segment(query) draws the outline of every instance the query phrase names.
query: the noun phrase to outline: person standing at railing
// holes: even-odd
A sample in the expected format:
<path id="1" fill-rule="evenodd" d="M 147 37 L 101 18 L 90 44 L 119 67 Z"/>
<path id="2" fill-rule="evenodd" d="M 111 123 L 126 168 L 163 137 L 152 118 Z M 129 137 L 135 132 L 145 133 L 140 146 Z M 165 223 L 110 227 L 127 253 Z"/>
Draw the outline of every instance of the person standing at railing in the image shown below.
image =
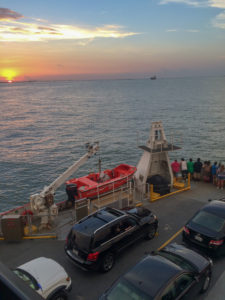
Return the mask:
<path id="1" fill-rule="evenodd" d="M 173 163 L 172 162 L 171 166 L 173 173 L 174 177 L 177 178 L 179 173 L 180 173 L 180 165 L 177 161 L 176 158 Z"/>
<path id="2" fill-rule="evenodd" d="M 195 180 L 200 181 L 201 177 L 202 162 L 201 161 L 199 157 L 196 162 L 194 164 L 194 176 L 193 176 Z"/>
<path id="3" fill-rule="evenodd" d="M 210 182 L 211 180 L 211 165 L 210 161 L 206 161 L 203 172 L 203 181 L 206 182 Z"/>
<path id="4" fill-rule="evenodd" d="M 212 177 L 212 181 L 214 185 L 217 185 L 217 168 L 218 170 L 217 162 L 213 162 L 215 163 L 212 165 L 211 171 Z"/>
<path id="5" fill-rule="evenodd" d="M 187 168 L 187 163 L 184 159 L 183 157 L 181 160 L 180 166 L 182 175 L 182 177 L 186 182 L 187 175 L 187 171 L 188 173 Z"/>
<path id="6" fill-rule="evenodd" d="M 188 172 L 190 175 L 190 179 L 194 178 L 193 177 L 194 169 L 194 164 L 192 159 L 191 157 L 187 163 L 187 166 Z"/>
<path id="7" fill-rule="evenodd" d="M 223 163 L 220 168 L 218 170 L 218 179 L 217 188 L 220 189 L 218 188 L 222 189 L 224 188 L 225 174 L 225 169 Z"/>

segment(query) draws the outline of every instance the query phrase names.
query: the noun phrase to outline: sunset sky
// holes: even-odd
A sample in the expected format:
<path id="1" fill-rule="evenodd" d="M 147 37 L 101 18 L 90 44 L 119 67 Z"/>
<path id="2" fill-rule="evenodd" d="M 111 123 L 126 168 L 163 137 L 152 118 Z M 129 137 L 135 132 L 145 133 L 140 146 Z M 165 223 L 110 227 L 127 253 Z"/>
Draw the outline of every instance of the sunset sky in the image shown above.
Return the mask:
<path id="1" fill-rule="evenodd" d="M 77 79 L 118 78 L 145 78 L 155 74 L 159 77 L 202 76 L 216 76 L 225 75 L 225 0 L 102 0 L 41 0 L 37 1 L 25 0 L 1 0 L 0 5 L 0 81 L 20 80 Z"/>

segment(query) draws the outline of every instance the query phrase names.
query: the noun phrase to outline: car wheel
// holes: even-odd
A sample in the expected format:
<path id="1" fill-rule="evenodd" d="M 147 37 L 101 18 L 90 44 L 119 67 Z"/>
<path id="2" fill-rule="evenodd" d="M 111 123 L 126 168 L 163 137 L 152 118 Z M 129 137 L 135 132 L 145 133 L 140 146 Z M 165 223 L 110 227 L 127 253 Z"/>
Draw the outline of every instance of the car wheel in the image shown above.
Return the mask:
<path id="1" fill-rule="evenodd" d="M 100 268 L 102 272 L 107 272 L 111 270 L 114 264 L 115 260 L 114 254 L 111 252 L 109 252 L 105 254 L 102 259 L 101 266 Z"/>
<path id="2" fill-rule="evenodd" d="M 68 297 L 67 296 L 66 292 L 62 290 L 58 292 L 53 295 L 50 299 L 51 300 L 67 300 Z"/>
<path id="3" fill-rule="evenodd" d="M 211 276 L 212 276 L 210 269 L 207 274 L 205 276 L 201 291 L 201 293 L 205 293 L 208 289 L 210 285 L 211 280 Z"/>
<path id="4" fill-rule="evenodd" d="M 157 231 L 156 226 L 152 225 L 149 226 L 145 239 L 146 238 L 148 240 L 150 240 L 154 238 L 156 234 Z"/>

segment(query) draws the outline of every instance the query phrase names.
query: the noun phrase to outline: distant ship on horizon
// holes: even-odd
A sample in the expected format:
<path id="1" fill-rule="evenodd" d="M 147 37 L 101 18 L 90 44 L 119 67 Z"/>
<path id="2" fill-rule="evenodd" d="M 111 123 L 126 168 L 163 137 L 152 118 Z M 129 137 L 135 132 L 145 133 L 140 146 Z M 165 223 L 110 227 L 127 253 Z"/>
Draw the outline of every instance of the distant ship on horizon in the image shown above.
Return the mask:
<path id="1" fill-rule="evenodd" d="M 151 80 L 156 80 L 157 78 L 155 74 L 154 76 L 150 77 Z"/>

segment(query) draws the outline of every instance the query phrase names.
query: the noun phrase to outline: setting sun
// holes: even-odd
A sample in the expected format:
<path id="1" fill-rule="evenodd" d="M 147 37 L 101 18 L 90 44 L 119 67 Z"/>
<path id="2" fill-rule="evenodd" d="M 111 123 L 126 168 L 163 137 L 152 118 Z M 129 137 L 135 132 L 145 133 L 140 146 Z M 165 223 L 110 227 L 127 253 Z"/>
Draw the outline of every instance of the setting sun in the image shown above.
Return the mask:
<path id="1" fill-rule="evenodd" d="M 18 72 L 16 70 L 12 69 L 3 69 L 1 73 L 2 77 L 4 77 L 10 84 L 18 74 Z"/>

